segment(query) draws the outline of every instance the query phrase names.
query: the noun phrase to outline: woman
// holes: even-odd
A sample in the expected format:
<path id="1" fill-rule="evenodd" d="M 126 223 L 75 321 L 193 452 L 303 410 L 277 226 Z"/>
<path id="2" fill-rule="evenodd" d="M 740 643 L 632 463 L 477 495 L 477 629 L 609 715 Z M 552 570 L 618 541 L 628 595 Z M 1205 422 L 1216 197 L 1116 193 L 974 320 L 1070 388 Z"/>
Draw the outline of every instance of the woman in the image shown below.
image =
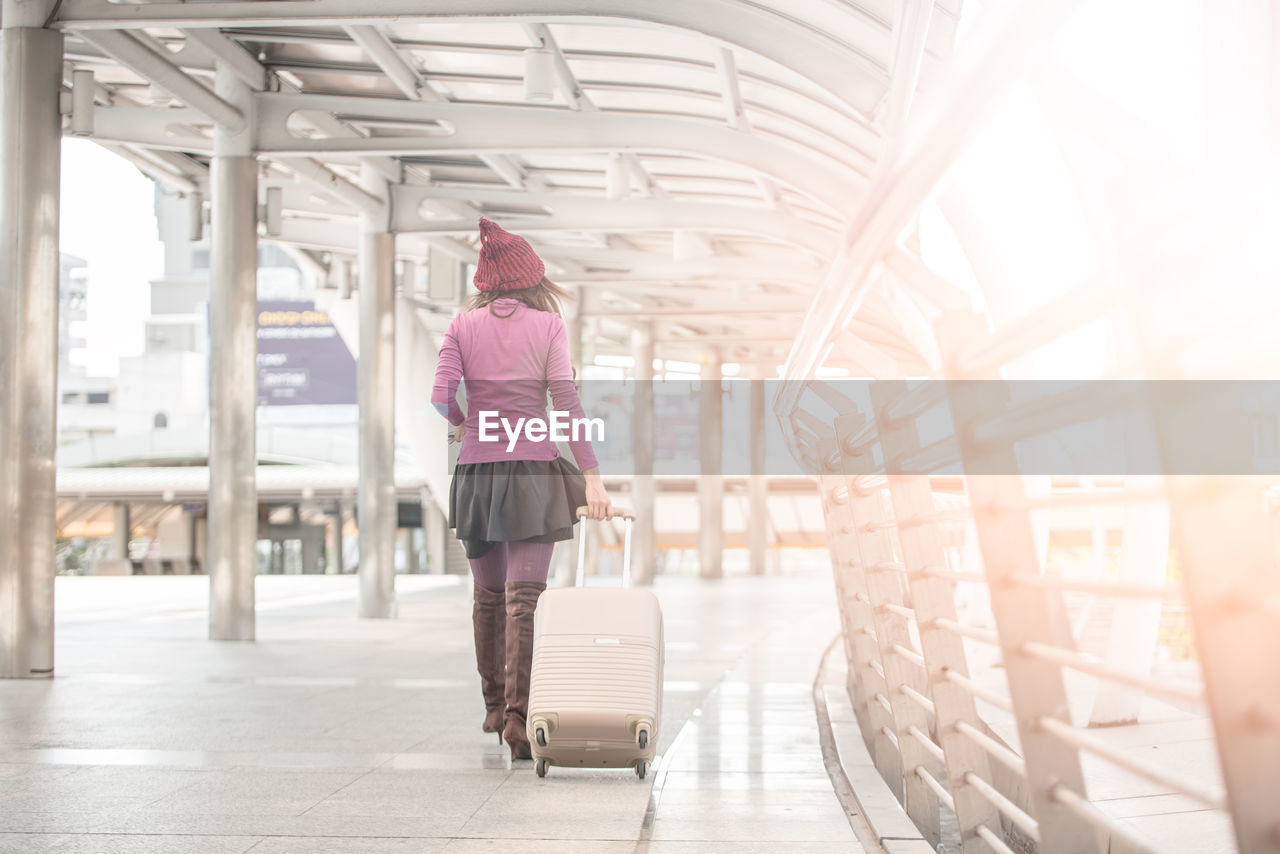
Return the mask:
<path id="1" fill-rule="evenodd" d="M 462 443 L 451 486 L 449 523 L 464 546 L 475 581 L 473 617 L 477 662 L 486 708 L 483 730 L 505 738 L 514 760 L 531 758 L 526 726 L 535 606 L 546 584 L 554 542 L 572 538 L 576 507 L 585 504 L 592 519 L 610 518 L 611 507 L 588 439 L 569 442 L 580 469 L 561 457 L 553 441 L 537 441 L 523 430 L 513 442 L 503 428 L 480 430 L 482 412 L 488 424 L 518 425 L 520 419 L 547 419 L 546 402 L 549 391 L 554 410 L 585 418 L 576 390 L 559 300 L 566 293 L 545 277 L 545 266 L 527 241 L 483 217 L 479 220 L 481 247 L 474 283 L 479 292 L 445 332 L 432 394 L 433 405 L 455 426 L 454 439 Z M 457 387 L 465 378 L 466 414 L 457 403 Z"/>

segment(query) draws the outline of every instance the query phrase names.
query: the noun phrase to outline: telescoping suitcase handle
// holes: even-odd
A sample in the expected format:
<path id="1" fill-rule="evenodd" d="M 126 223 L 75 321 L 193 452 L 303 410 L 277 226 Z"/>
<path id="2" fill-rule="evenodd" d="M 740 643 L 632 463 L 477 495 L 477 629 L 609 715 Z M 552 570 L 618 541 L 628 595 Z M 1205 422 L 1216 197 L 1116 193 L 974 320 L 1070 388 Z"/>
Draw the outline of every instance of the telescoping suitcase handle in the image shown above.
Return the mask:
<path id="1" fill-rule="evenodd" d="M 630 585 L 632 525 L 635 519 L 635 514 L 632 510 L 615 506 L 612 510 L 612 518 L 624 518 L 624 553 L 622 573 L 622 586 L 626 587 Z M 586 506 L 581 506 L 576 509 L 576 517 L 583 521 L 583 528 L 579 533 L 578 557 L 576 575 L 575 586 L 581 587 L 585 584 L 586 533 L 585 526 L 589 510 Z"/>

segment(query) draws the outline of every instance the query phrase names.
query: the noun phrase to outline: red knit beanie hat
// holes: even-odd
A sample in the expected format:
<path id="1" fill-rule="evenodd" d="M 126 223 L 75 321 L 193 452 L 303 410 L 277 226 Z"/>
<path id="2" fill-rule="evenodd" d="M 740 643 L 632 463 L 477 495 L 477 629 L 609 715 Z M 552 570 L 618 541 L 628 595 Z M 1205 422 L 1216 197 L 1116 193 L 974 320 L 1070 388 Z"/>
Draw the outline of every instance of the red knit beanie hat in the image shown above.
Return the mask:
<path id="1" fill-rule="evenodd" d="M 545 265 L 531 246 L 524 238 L 509 232 L 485 217 L 480 217 L 479 222 L 481 245 L 474 281 L 476 288 L 481 291 L 502 291 L 523 289 L 537 286 L 545 274 Z"/>

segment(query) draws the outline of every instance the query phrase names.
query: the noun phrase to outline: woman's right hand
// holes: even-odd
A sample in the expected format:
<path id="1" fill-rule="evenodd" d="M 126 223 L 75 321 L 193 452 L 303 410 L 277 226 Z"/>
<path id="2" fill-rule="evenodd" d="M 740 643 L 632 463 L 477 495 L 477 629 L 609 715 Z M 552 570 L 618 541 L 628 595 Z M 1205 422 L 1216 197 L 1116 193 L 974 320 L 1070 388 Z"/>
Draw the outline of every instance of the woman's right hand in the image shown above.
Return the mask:
<path id="1" fill-rule="evenodd" d="M 593 469 L 583 473 L 586 480 L 586 493 L 588 517 L 593 520 L 604 520 L 612 518 L 612 505 L 597 469 Z"/>

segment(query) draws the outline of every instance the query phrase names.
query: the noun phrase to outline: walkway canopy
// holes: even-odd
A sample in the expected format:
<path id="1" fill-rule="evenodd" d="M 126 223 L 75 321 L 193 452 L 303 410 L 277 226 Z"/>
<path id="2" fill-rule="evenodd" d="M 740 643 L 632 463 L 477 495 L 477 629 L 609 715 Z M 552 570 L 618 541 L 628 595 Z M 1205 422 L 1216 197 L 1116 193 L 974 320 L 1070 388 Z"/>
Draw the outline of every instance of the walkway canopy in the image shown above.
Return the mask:
<path id="1" fill-rule="evenodd" d="M 245 134 L 244 149 L 258 155 L 265 236 L 295 249 L 302 261 L 334 284 L 357 259 L 360 215 L 379 217 L 398 236 L 395 251 L 410 279 L 426 268 L 431 251 L 471 263 L 476 253 L 475 219 L 482 213 L 530 237 L 560 283 L 584 286 L 583 314 L 597 319 L 599 335 L 625 343 L 636 320 L 652 318 L 659 357 L 697 360 L 710 345 L 730 362 L 781 362 L 885 151 L 900 132 L 917 85 L 928 86 L 955 40 L 960 0 L 895 4 L 816 1 L 751 4 L 714 0 L 680 3 L 430 3 L 343 0 L 131 4 L 70 0 L 59 5 L 53 25 L 67 33 L 64 83 L 95 103 L 78 111 L 71 132 L 88 135 L 200 206 L 208 198 L 215 123 Z M 884 299 L 871 299 L 857 322 L 863 339 L 912 369 L 925 367 Z"/>

